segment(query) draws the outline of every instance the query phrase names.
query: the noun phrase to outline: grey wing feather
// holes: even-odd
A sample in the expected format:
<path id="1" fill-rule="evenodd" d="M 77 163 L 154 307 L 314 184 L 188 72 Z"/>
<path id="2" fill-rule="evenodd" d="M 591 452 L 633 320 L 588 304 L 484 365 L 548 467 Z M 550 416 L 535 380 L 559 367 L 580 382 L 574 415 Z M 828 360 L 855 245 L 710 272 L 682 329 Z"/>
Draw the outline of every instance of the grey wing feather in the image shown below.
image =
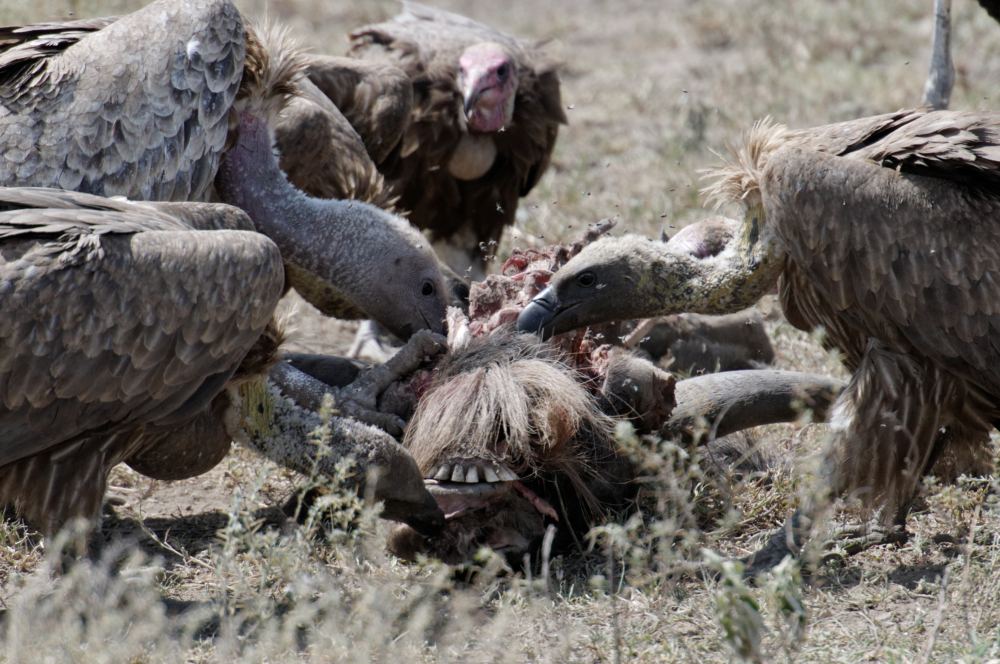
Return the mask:
<path id="1" fill-rule="evenodd" d="M 182 418 L 202 407 L 220 390 L 271 317 L 283 287 L 283 267 L 278 249 L 267 237 L 247 231 L 197 231 L 148 204 L 108 201 L 105 208 L 27 207 L 0 212 L 0 440 L 0 466 L 78 438 L 125 429 L 146 423 L 163 424 Z M 233 208 L 203 204 L 196 211 L 206 218 L 214 206 L 224 218 Z M 56 191 L 51 195 L 64 202 L 75 196 L 94 203 L 93 197 Z M 18 191 L 0 191 L 9 209 Z M 19 192 L 29 199 L 41 192 Z"/>
<path id="2" fill-rule="evenodd" d="M 946 178 L 897 172 L 866 160 L 841 158 L 788 146 L 775 153 L 768 164 L 762 185 L 767 223 L 773 223 L 791 259 L 833 310 L 864 336 L 877 336 L 904 353 L 914 350 L 991 393 L 1000 395 L 1000 224 L 1000 197 L 995 189 L 958 184 Z M 938 172 L 953 166 L 946 163 Z"/>
<path id="3" fill-rule="evenodd" d="M 19 57 L 17 45 L 8 49 L 8 58 L 19 58 L 0 74 L 8 77 L 0 91 L 0 186 L 53 186 L 107 196 L 120 195 L 146 200 L 191 200 L 203 198 L 214 176 L 226 138 L 229 110 L 241 80 L 245 48 L 242 17 L 228 0 L 160 0 L 137 12 L 112 22 L 98 31 L 83 34 L 69 23 L 65 48 L 45 48 L 39 45 L 40 36 L 25 45 Z M 47 25 L 35 30 L 51 44 L 62 38 Z"/>

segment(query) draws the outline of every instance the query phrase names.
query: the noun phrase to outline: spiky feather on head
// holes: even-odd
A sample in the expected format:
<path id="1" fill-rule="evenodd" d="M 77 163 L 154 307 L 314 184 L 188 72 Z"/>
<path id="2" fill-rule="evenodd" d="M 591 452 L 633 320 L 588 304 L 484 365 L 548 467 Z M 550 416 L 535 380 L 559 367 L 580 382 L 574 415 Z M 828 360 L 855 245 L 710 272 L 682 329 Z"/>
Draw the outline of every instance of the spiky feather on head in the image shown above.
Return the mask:
<path id="1" fill-rule="evenodd" d="M 727 203 L 737 203 L 748 209 L 761 205 L 762 201 L 760 190 L 761 176 L 771 154 L 784 144 L 790 133 L 786 126 L 776 123 L 769 116 L 755 122 L 749 132 L 741 133 L 741 144 L 739 148 L 726 144 L 732 160 L 725 160 L 724 166 L 706 171 L 705 179 L 714 179 L 713 183 L 701 190 L 709 200 L 714 200 L 716 209 Z"/>

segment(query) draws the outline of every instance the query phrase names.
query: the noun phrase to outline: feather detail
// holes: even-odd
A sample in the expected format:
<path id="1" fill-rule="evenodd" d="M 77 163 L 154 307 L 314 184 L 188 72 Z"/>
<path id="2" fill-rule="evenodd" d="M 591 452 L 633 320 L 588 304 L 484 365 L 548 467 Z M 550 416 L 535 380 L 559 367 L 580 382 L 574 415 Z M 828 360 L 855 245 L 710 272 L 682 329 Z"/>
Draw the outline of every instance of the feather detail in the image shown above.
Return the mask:
<path id="1" fill-rule="evenodd" d="M 247 112 L 264 120 L 269 126 L 273 126 L 281 112 L 297 90 L 295 80 L 302 76 L 308 64 L 302 53 L 300 42 L 292 37 L 288 29 L 275 26 L 264 20 L 259 23 L 248 24 L 245 28 L 246 44 L 246 53 L 242 80 L 230 113 L 230 133 L 239 125 L 239 113 Z M 230 144 L 231 137 L 227 142 L 227 148 Z"/>
<path id="2" fill-rule="evenodd" d="M 737 203 L 748 209 L 761 205 L 760 183 L 762 174 L 772 153 L 784 144 L 790 132 L 784 125 L 776 124 L 769 116 L 754 123 L 750 130 L 742 135 L 740 148 L 727 145 L 733 161 L 725 160 L 724 166 L 706 171 L 705 177 L 716 181 L 701 190 L 709 200 L 714 200 L 716 209 L 727 203 Z"/>

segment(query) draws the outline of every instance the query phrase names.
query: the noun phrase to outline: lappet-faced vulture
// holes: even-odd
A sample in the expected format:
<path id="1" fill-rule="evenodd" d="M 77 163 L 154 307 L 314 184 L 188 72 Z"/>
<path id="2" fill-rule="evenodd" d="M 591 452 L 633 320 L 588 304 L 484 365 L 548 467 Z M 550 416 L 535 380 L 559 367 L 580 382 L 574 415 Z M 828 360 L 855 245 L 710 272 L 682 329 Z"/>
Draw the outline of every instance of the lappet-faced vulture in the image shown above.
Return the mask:
<path id="1" fill-rule="evenodd" d="M 247 213 L 223 206 L 149 205 L 96 197 L 12 189 L 5 191 L 6 226 L 2 232 L 0 303 L 5 325 L 0 341 L 0 418 L 4 423 L 4 453 L 0 457 L 0 499 L 15 500 L 49 533 L 73 515 L 95 517 L 108 469 L 135 450 L 136 436 L 145 441 L 144 472 L 176 478 L 171 453 L 207 452 L 190 464 L 199 473 L 217 448 L 169 439 L 178 426 L 191 433 L 204 415 L 216 426 L 228 410 L 220 397 L 247 405 L 246 380 L 230 381 L 254 340 L 268 346 L 262 332 L 284 284 L 294 285 L 325 313 L 347 317 L 372 316 L 404 339 L 419 330 L 443 330 L 446 298 L 437 259 L 404 220 L 362 203 L 314 200 L 290 186 L 279 169 L 269 129 L 294 87 L 301 65 L 296 52 L 274 31 L 251 31 L 230 1 L 162 0 L 124 18 L 3 29 L 0 38 L 0 183 L 8 187 L 47 186 L 142 200 L 195 201 L 206 197 L 213 182 L 221 198 Z M 259 448 L 294 468 L 313 469 L 301 416 L 294 434 L 282 435 L 282 411 L 295 404 L 267 387 L 266 374 L 277 349 L 262 349 L 265 360 L 242 372 L 253 377 L 252 401 L 259 407 L 249 434 Z M 341 413 L 400 429 L 399 418 L 375 412 L 375 401 L 393 372 L 406 371 L 437 344 L 424 332 L 395 366 L 340 392 Z M 336 437 L 346 453 L 354 431 L 358 454 L 376 464 L 380 449 L 420 482 L 412 461 L 387 434 L 345 419 Z M 227 422 L 222 453 L 244 425 Z M 413 506 L 430 499 L 422 489 L 409 497 Z M 241 260 L 246 244 L 260 265 Z M 289 373 L 288 365 L 278 365 L 269 375 Z M 300 375 L 284 383 L 310 382 Z M 274 265 L 279 250 L 284 269 Z"/>
<path id="2" fill-rule="evenodd" d="M 747 214 L 732 240 L 714 252 L 697 253 L 686 243 L 653 242 L 637 236 L 605 239 L 590 246 L 562 268 L 519 318 L 519 328 L 550 334 L 601 321 L 679 312 L 726 313 L 748 307 L 779 283 L 781 303 L 788 320 L 799 328 L 826 327 L 828 343 L 843 350 L 854 376 L 833 410 L 833 436 L 826 473 L 834 494 L 855 493 L 870 507 L 882 507 L 881 523 L 903 526 L 909 503 L 923 475 L 943 452 L 982 456 L 1000 407 L 1000 240 L 996 222 L 1000 211 L 1000 113 L 905 111 L 802 131 L 791 131 L 764 121 L 753 127 L 731 165 L 718 171 L 711 194 L 723 201 L 739 201 Z"/>
<path id="3" fill-rule="evenodd" d="M 461 274 L 471 267 L 474 280 L 483 278 L 485 255 L 479 244 L 499 240 L 505 227 L 513 224 L 518 201 L 535 186 L 547 168 L 560 125 L 567 121 L 560 102 L 558 63 L 545 46 L 511 36 L 462 16 L 404 1 L 404 11 L 393 20 L 353 31 L 350 55 L 370 62 L 392 65 L 402 70 L 412 83 L 412 111 L 403 136 L 378 163 L 390 190 L 399 197 L 397 205 L 419 229 L 426 229 L 446 263 Z"/>

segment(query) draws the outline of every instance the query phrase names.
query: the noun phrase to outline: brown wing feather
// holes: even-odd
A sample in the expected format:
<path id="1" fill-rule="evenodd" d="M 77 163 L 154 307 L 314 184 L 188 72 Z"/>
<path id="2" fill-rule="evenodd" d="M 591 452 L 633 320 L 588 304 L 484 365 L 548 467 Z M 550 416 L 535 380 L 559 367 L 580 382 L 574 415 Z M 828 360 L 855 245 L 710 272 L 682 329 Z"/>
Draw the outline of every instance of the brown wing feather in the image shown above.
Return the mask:
<path id="1" fill-rule="evenodd" d="M 283 286 L 283 269 L 278 249 L 265 236 L 245 231 L 196 231 L 158 211 L 153 204 L 132 204 L 66 192 L 0 190 L 3 210 L 0 214 L 0 425 L 0 467 L 72 439 L 129 428 L 145 422 L 162 423 L 183 418 L 206 403 L 222 387 L 272 315 Z M 20 196 L 83 201 L 88 207 L 16 207 L 9 199 Z M 232 207 L 200 205 L 194 211 L 206 217 L 213 206 L 224 216 L 235 213 Z"/>
<path id="2" fill-rule="evenodd" d="M 215 173 L 226 136 L 229 111 L 241 79 L 245 49 L 242 17 L 228 0 L 162 0 L 90 34 L 69 23 L 64 37 L 50 25 L 26 27 L 25 35 L 37 34 L 33 41 L 6 49 L 7 67 L 0 69 L 0 186 L 45 186 L 149 200 L 195 200 L 203 197 Z"/>
<path id="3" fill-rule="evenodd" d="M 769 161 L 762 184 L 766 217 L 774 225 L 791 259 L 833 311 L 863 335 L 881 338 L 899 353 L 917 352 L 994 395 L 1000 393 L 1000 227 L 994 221 L 1000 217 L 1000 199 L 993 190 L 975 183 L 960 186 L 949 179 L 901 173 L 861 159 L 842 158 L 788 146 L 776 152 Z M 993 171 L 985 171 L 984 181 L 994 177 Z"/>
<path id="4" fill-rule="evenodd" d="M 323 198 L 354 199 L 390 208 L 392 198 L 384 187 L 384 182 L 359 135 L 334 104 L 309 80 L 298 82 L 301 93 L 290 100 L 279 116 L 275 128 L 275 143 L 281 155 L 280 166 L 292 184 L 311 195 Z"/>
<path id="5" fill-rule="evenodd" d="M 337 108 L 361 137 L 370 157 L 377 163 L 381 163 L 399 142 L 409 124 L 413 103 L 413 90 L 409 77 L 397 67 L 376 62 L 370 62 L 347 57 L 313 56 L 308 59 L 306 73 L 309 79 Z"/>

